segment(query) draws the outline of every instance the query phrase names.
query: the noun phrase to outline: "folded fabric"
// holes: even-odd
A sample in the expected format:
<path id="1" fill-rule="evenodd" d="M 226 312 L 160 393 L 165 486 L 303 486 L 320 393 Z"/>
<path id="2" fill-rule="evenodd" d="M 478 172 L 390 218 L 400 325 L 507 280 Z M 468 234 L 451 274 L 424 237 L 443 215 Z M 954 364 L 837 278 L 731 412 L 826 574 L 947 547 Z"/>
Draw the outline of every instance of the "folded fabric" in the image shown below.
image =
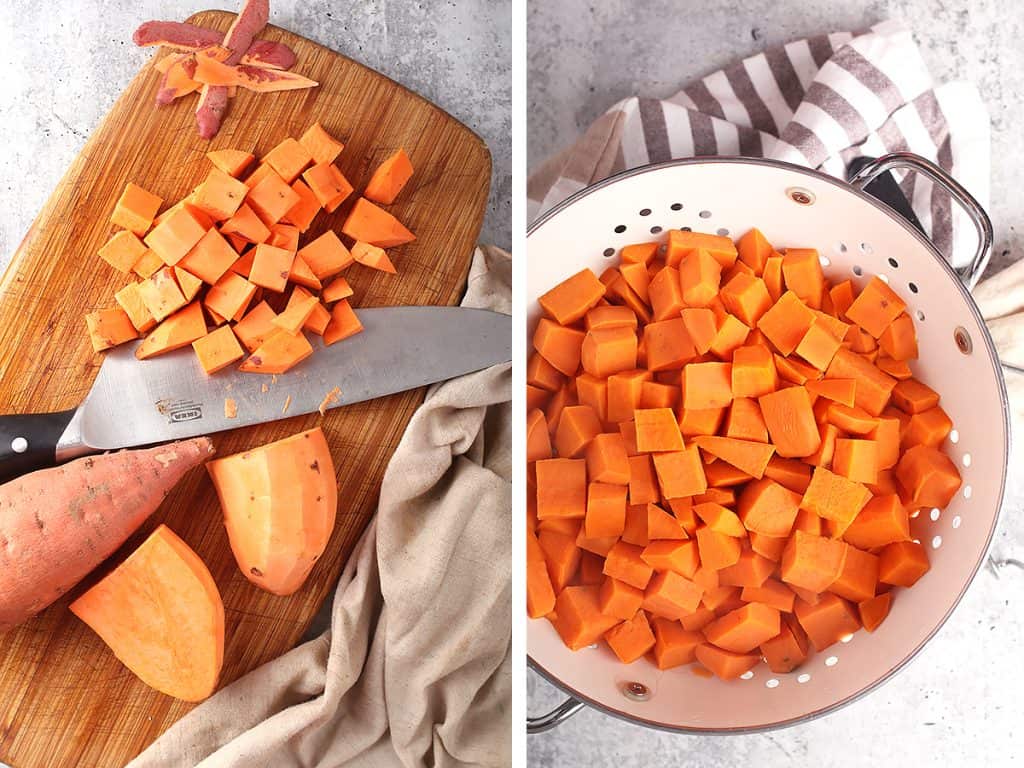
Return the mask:
<path id="1" fill-rule="evenodd" d="M 885 21 L 862 33 L 835 33 L 797 41 L 753 56 L 695 81 L 667 99 L 633 97 L 621 101 L 600 117 L 572 147 L 542 165 L 529 179 L 529 216 L 531 220 L 573 193 L 616 172 L 651 163 L 704 155 L 737 155 L 772 158 L 811 167 L 842 178 L 850 161 L 861 155 L 877 156 L 892 151 L 911 151 L 936 162 L 955 177 L 986 207 L 989 199 L 990 142 L 988 113 L 974 85 L 958 82 L 935 86 L 910 32 L 898 22 Z M 922 176 L 897 174 L 903 190 L 932 241 L 960 267 L 969 262 L 977 243 L 972 224 L 947 195 Z"/>
<path id="2" fill-rule="evenodd" d="M 511 700 L 511 366 L 507 363 L 434 386 L 413 417 L 384 475 L 377 515 L 345 566 L 334 598 L 331 630 L 230 684 L 178 722 L 132 763 L 128 768 L 210 768 L 382 766 L 503 766 L 511 764 L 510 704 Z M 463 305 L 511 313 L 511 262 L 509 254 L 486 246 L 476 251 Z"/>

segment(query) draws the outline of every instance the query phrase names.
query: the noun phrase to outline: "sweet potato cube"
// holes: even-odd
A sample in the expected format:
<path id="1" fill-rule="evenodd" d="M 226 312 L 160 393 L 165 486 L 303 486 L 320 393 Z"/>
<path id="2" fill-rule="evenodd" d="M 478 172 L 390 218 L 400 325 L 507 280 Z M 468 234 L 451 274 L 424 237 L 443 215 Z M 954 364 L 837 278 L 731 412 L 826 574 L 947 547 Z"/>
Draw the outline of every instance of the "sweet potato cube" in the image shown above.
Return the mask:
<path id="1" fill-rule="evenodd" d="M 593 409 L 588 406 L 569 406 L 564 409 L 556 429 L 555 440 L 555 447 L 559 456 L 566 458 L 582 458 L 589 442 L 602 431 L 601 423 Z"/>
<path id="2" fill-rule="evenodd" d="M 707 482 L 699 450 L 696 446 L 692 445 L 682 450 L 651 454 L 663 498 L 670 499 L 697 495 L 707 490 Z"/>
<path id="3" fill-rule="evenodd" d="M 832 523 L 832 533 L 837 536 L 842 536 L 871 498 L 871 494 L 862 484 L 819 466 L 815 468 L 809 485 L 800 502 L 800 507 Z"/>
<path id="4" fill-rule="evenodd" d="M 906 450 L 896 467 L 895 473 L 900 486 L 908 493 L 913 504 L 918 507 L 934 507 L 943 508 L 948 505 L 961 486 L 961 476 L 956 466 L 948 456 L 936 448 L 924 445 L 917 445 Z"/>
<path id="5" fill-rule="evenodd" d="M 363 326 L 347 299 L 336 302 L 331 311 L 331 320 L 322 335 L 325 346 L 330 345 L 343 340 L 363 331 Z"/>
<path id="6" fill-rule="evenodd" d="M 202 367 L 207 374 L 212 374 L 235 362 L 243 357 L 244 353 L 232 329 L 227 325 L 223 325 L 191 343 Z"/>
<path id="7" fill-rule="evenodd" d="M 659 669 L 664 670 L 673 668 L 693 662 L 696 658 L 695 652 L 697 647 L 705 641 L 701 632 L 686 630 L 679 621 L 671 620 L 656 616 L 652 622 L 655 643 L 652 650 L 655 664 Z"/>
<path id="8" fill-rule="evenodd" d="M 809 307 L 816 310 L 821 309 L 825 284 L 818 253 L 815 249 L 797 248 L 788 248 L 783 256 L 782 266 L 783 276 L 787 288 L 793 292 Z"/>
<path id="9" fill-rule="evenodd" d="M 111 223 L 124 229 L 140 238 L 148 231 L 163 202 L 162 198 L 153 194 L 133 183 L 129 182 L 122 193 L 110 218 Z"/>
<path id="10" fill-rule="evenodd" d="M 747 475 L 758 479 L 762 478 L 775 449 L 772 445 L 758 442 L 717 436 L 695 436 L 693 442 L 705 453 L 718 458 L 736 468 Z"/>
<path id="11" fill-rule="evenodd" d="M 796 517 L 800 499 L 800 495 L 768 478 L 764 478 L 747 484 L 738 498 L 737 507 L 738 514 L 747 530 L 771 537 L 784 537 L 789 535 Z"/>
<path id="12" fill-rule="evenodd" d="M 276 314 L 266 301 L 262 301 L 245 314 L 243 318 L 234 325 L 233 330 L 246 349 L 251 353 L 263 344 L 265 340 L 278 329 L 273 322 Z"/>
<path id="13" fill-rule="evenodd" d="M 210 229 L 177 265 L 208 284 L 213 285 L 225 274 L 238 259 L 238 254 L 216 229 Z"/>
<path id="14" fill-rule="evenodd" d="M 303 333 L 291 334 L 281 329 L 273 334 L 242 363 L 238 370 L 246 372 L 277 375 L 285 373 L 313 353 L 313 349 Z"/>
<path id="15" fill-rule="evenodd" d="M 744 654 L 734 653 L 710 644 L 705 643 L 698 646 L 695 651 L 696 658 L 703 666 L 720 679 L 728 681 L 736 679 L 759 663 L 762 657 L 758 653 Z"/>
<path id="16" fill-rule="evenodd" d="M 835 452 L 832 463 L 834 472 L 857 482 L 873 485 L 877 480 L 879 459 L 877 444 L 871 440 L 865 440 L 838 438 L 835 442 Z"/>
<path id="17" fill-rule="evenodd" d="M 130 231 L 122 230 L 113 235 L 107 243 L 99 249 L 98 253 L 101 258 L 116 269 L 124 273 L 130 273 L 139 261 L 147 251 L 146 247 L 138 237 Z"/>
<path id="18" fill-rule="evenodd" d="M 207 330 L 200 303 L 195 301 L 158 324 L 136 349 L 135 354 L 138 359 L 142 360 L 186 346 L 206 334 Z"/>
<path id="19" fill-rule="evenodd" d="M 732 363 L 706 362 L 708 363 L 689 363 L 683 367 L 682 382 L 682 399 L 683 407 L 688 410 L 700 410 L 727 407 L 732 401 Z"/>
<path id="20" fill-rule="evenodd" d="M 299 142 L 310 154 L 314 164 L 333 163 L 344 148 L 344 144 L 331 136 L 317 121 L 299 138 Z"/>
<path id="21" fill-rule="evenodd" d="M 578 573 L 583 551 L 576 546 L 575 541 L 576 537 L 570 532 L 544 528 L 538 532 L 538 541 L 543 553 L 553 588 L 556 593 L 561 592 L 566 586 Z"/>
<path id="22" fill-rule="evenodd" d="M 376 202 L 384 204 L 392 204 L 413 173 L 413 167 L 403 148 L 399 149 L 383 161 L 374 172 L 364 191 L 365 197 Z"/>
<path id="23" fill-rule="evenodd" d="M 263 243 L 256 246 L 253 264 L 249 277 L 249 281 L 257 285 L 276 292 L 283 292 L 286 288 L 288 279 L 295 256 L 295 252 Z"/>
<path id="24" fill-rule="evenodd" d="M 668 232 L 668 240 L 666 246 L 666 263 L 673 265 L 677 264 L 687 255 L 697 249 L 705 250 L 724 268 L 730 268 L 737 259 L 737 248 L 729 237 L 707 233 L 673 229 Z"/>
<path id="25" fill-rule="evenodd" d="M 146 279 L 150 277 L 165 266 L 164 261 L 152 250 L 147 248 L 136 264 L 132 267 L 132 271 L 136 273 L 140 278 Z"/>
<path id="26" fill-rule="evenodd" d="M 856 609 L 846 601 L 834 594 L 828 593 L 822 595 L 814 605 L 799 599 L 795 604 L 795 616 L 811 643 L 818 652 L 823 651 L 847 635 L 855 633 L 860 627 Z"/>
<path id="27" fill-rule="evenodd" d="M 845 313 L 847 319 L 856 324 L 877 340 L 886 329 L 906 308 L 906 304 L 887 283 L 875 275 L 864 287 Z"/>
<path id="28" fill-rule="evenodd" d="M 293 260 L 288 279 L 291 282 L 308 289 L 313 290 L 321 290 L 322 284 L 302 257 L 296 255 Z"/>
<path id="29" fill-rule="evenodd" d="M 931 409 L 939 405 L 940 399 L 939 394 L 926 385 L 915 379 L 911 378 L 896 383 L 891 392 L 892 403 L 904 413 L 917 414 Z"/>
<path id="30" fill-rule="evenodd" d="M 280 221 L 301 199 L 298 194 L 281 177 L 277 172 L 270 168 L 259 182 L 250 188 L 245 201 L 268 227 Z"/>
<path id="31" fill-rule="evenodd" d="M 587 485 L 585 460 L 558 458 L 539 461 L 535 464 L 537 492 L 537 515 L 540 520 L 551 518 L 584 518 L 586 513 Z"/>
<path id="32" fill-rule="evenodd" d="M 396 274 L 397 271 L 384 249 L 362 241 L 358 241 L 353 246 L 351 250 L 351 256 L 358 264 L 390 274 Z"/>
<path id="33" fill-rule="evenodd" d="M 545 313 L 559 324 L 568 325 L 580 320 L 605 295 L 605 288 L 591 270 L 584 269 L 563 281 L 542 295 L 538 301 Z"/>
<path id="34" fill-rule="evenodd" d="M 306 232 L 321 209 L 321 205 L 316 196 L 302 179 L 296 179 L 291 186 L 293 190 L 301 199 L 290 208 L 281 221 L 293 225 L 298 228 L 300 232 Z"/>
<path id="35" fill-rule="evenodd" d="M 645 589 L 653 574 L 653 569 L 642 560 L 642 547 L 619 541 L 614 544 L 606 556 L 604 568 L 605 575 L 615 578 L 639 589 Z"/>
<path id="36" fill-rule="evenodd" d="M 338 276 L 322 289 L 321 298 L 324 303 L 329 304 L 353 296 L 353 290 L 347 280 L 343 277 Z M 299 261 L 298 257 L 295 261 Z"/>
<path id="37" fill-rule="evenodd" d="M 783 554 L 781 565 L 781 579 L 788 584 L 819 593 L 827 589 L 839 576 L 842 570 L 848 547 L 844 542 L 813 535 L 796 530 L 790 539 Z"/>
<path id="38" fill-rule="evenodd" d="M 896 493 L 872 498 L 862 509 L 842 535 L 845 541 L 860 549 L 874 549 L 894 542 L 910 540 L 909 516 Z"/>
<path id="39" fill-rule="evenodd" d="M 251 243 L 259 243 L 266 242 L 272 233 L 250 206 L 243 202 L 233 216 L 219 226 L 222 235 L 236 235 Z"/>
<path id="40" fill-rule="evenodd" d="M 673 571 L 669 570 L 654 574 L 646 587 L 642 606 L 644 610 L 667 619 L 677 620 L 694 612 L 698 607 L 704 591 L 703 587 Z"/>
<path id="41" fill-rule="evenodd" d="M 800 298 L 796 293 L 791 290 L 783 294 L 759 319 L 757 327 L 782 355 L 788 356 L 793 353 L 814 322 L 815 316 L 813 312 Z"/>
<path id="42" fill-rule="evenodd" d="M 198 294 L 203 285 L 202 280 L 178 266 L 172 268 L 175 279 L 186 301 L 189 302 Z"/>
<path id="43" fill-rule="evenodd" d="M 551 613 L 555 605 L 555 596 L 546 565 L 543 561 L 530 561 L 526 563 L 527 583 L 527 613 L 532 618 L 538 618 Z"/>
<path id="44" fill-rule="evenodd" d="M 138 338 L 138 332 L 125 311 L 118 307 L 87 313 L 86 318 L 87 328 L 94 351 L 99 352 L 130 340 Z"/>
<path id="45" fill-rule="evenodd" d="M 655 645 L 655 638 L 644 613 L 640 611 L 632 618 L 619 624 L 606 632 L 604 637 L 610 647 L 622 663 L 629 664 L 640 658 Z"/>
<path id="46" fill-rule="evenodd" d="M 266 154 L 261 160 L 271 166 L 286 183 L 292 184 L 309 165 L 314 162 L 313 157 L 309 149 L 297 140 L 290 137 L 285 139 Z"/>
<path id="47" fill-rule="evenodd" d="M 240 319 L 244 314 L 258 287 L 234 272 L 230 271 L 222 276 L 220 280 L 209 289 L 203 301 L 204 305 L 224 318 L 232 320 Z"/>
<path id="48" fill-rule="evenodd" d="M 675 416 L 671 408 L 657 408 L 653 409 L 635 409 L 634 414 L 637 450 L 642 453 L 651 452 L 683 451 L 684 445 Z"/>
<path id="49" fill-rule="evenodd" d="M 224 149 L 207 152 L 206 156 L 215 167 L 235 178 L 239 178 L 255 158 L 253 154 L 247 151 L 232 149 Z"/>
<path id="50" fill-rule="evenodd" d="M 773 355 L 767 347 L 759 345 L 740 346 L 734 351 L 731 370 L 731 386 L 733 396 L 737 398 L 755 398 L 775 391 L 778 387 L 778 377 Z"/>
<path id="51" fill-rule="evenodd" d="M 610 629 L 619 623 L 619 619 L 601 612 L 598 600 L 598 586 L 568 586 L 558 594 L 555 603 L 553 625 L 565 644 L 572 650 L 579 650 L 595 643 Z"/>
<path id="52" fill-rule="evenodd" d="M 763 281 L 757 277 L 740 272 L 730 279 L 721 289 L 720 296 L 727 310 L 750 328 L 755 327 L 763 314 L 772 306 L 773 302 Z"/>
<path id="53" fill-rule="evenodd" d="M 393 215 L 363 198 L 359 198 L 346 219 L 342 227 L 342 232 L 354 240 L 367 242 L 382 248 L 395 247 L 415 240 L 415 235 L 397 220 Z M 316 187 L 310 182 L 311 188 L 317 193 Z"/>
<path id="54" fill-rule="evenodd" d="M 887 584 L 906 587 L 911 587 L 929 570 L 930 566 L 926 551 L 920 543 L 912 541 L 900 541 L 886 545 L 878 559 L 878 580 Z"/>
<path id="55" fill-rule="evenodd" d="M 742 607 L 727 613 L 705 627 L 703 631 L 708 641 L 721 648 L 737 653 L 745 653 L 753 650 L 766 641 L 779 634 L 780 628 L 780 612 L 775 608 L 758 603 L 750 603 Z"/>
<path id="56" fill-rule="evenodd" d="M 353 257 L 333 230 L 329 230 L 300 249 L 298 253 L 309 266 L 318 279 L 322 281 L 344 270 L 354 262 Z"/>
<path id="57" fill-rule="evenodd" d="M 741 544 L 739 539 L 715 531 L 706 526 L 697 529 L 696 535 L 701 567 L 717 570 L 733 565 L 739 560 L 741 553 Z"/>
<path id="58" fill-rule="evenodd" d="M 872 633 L 882 622 L 887 616 L 891 607 L 892 595 L 890 591 L 873 597 L 858 604 L 858 610 L 861 622 L 865 630 Z"/>
<path id="59" fill-rule="evenodd" d="M 807 361 L 812 366 L 820 371 L 826 370 L 835 354 L 842 344 L 842 340 L 834 335 L 824 324 L 815 322 L 807 331 L 795 349 L 795 354 Z"/>
<path id="60" fill-rule="evenodd" d="M 696 356 L 696 351 L 681 317 L 667 320 L 648 323 L 644 328 L 643 338 L 647 356 L 647 369 L 652 372 L 682 368 L 684 364 Z"/>
<path id="61" fill-rule="evenodd" d="M 587 508 L 584 525 L 585 535 L 590 538 L 619 537 L 624 530 L 627 492 L 626 486 L 592 482 L 588 485 Z"/>
<path id="62" fill-rule="evenodd" d="M 133 282 L 123 287 L 115 293 L 115 299 L 128 316 L 132 324 L 139 333 L 146 333 L 156 325 L 156 320 L 146 306 L 139 289 L 141 283 Z"/>
<path id="63" fill-rule="evenodd" d="M 151 249 L 169 266 L 177 264 L 199 241 L 206 233 L 207 229 L 192 210 L 187 206 L 182 206 L 154 227 L 145 237 L 145 243 Z"/>
<path id="64" fill-rule="evenodd" d="M 266 241 L 267 244 L 287 250 L 292 251 L 297 251 L 300 237 L 300 233 L 297 227 L 282 222 L 278 222 L 270 227 L 271 234 Z"/>
<path id="65" fill-rule="evenodd" d="M 690 251 L 679 263 L 679 284 L 681 288 L 681 298 L 685 306 L 694 307 L 708 307 L 717 296 L 720 286 L 722 266 L 709 251 L 700 248 Z"/>
<path id="66" fill-rule="evenodd" d="M 605 576 L 601 583 L 598 599 L 601 612 L 618 619 L 627 620 L 633 617 L 639 610 L 643 601 L 643 590 L 637 588 L 617 579 Z"/>
<path id="67" fill-rule="evenodd" d="M 302 174 L 302 178 L 314 195 L 321 206 L 330 213 L 335 211 L 353 191 L 353 187 L 334 163 L 319 163 L 308 169 Z M 365 239 L 353 235 L 353 239 Z M 373 243 L 386 247 L 381 243 Z"/>
<path id="68" fill-rule="evenodd" d="M 879 568 L 879 558 L 875 555 L 861 550 L 849 545 L 840 575 L 827 589 L 839 596 L 856 603 L 872 598 L 875 594 L 878 580 Z"/>
<path id="69" fill-rule="evenodd" d="M 762 414 L 778 455 L 785 458 L 802 458 L 815 452 L 820 447 L 821 437 L 814 416 L 809 396 L 805 388 L 800 386 L 795 386 L 767 394 L 757 398 Z"/>
<path id="70" fill-rule="evenodd" d="M 783 674 L 791 672 L 803 663 L 808 655 L 808 643 L 806 635 L 797 622 L 790 617 L 784 617 L 780 624 L 780 630 L 779 634 L 761 644 L 760 650 L 772 672 Z"/>
<path id="71" fill-rule="evenodd" d="M 309 317 L 319 303 L 318 299 L 304 291 L 300 294 L 295 293 L 302 288 L 296 288 L 292 293 L 285 310 L 272 319 L 272 324 L 292 334 L 298 333 L 303 327 Z"/>
<path id="72" fill-rule="evenodd" d="M 195 191 L 190 198 L 194 206 L 208 215 L 215 221 L 222 221 L 230 219 L 244 202 L 249 190 L 245 184 L 216 167 L 210 170 L 206 178 Z"/>
<path id="73" fill-rule="evenodd" d="M 672 571 L 690 579 L 694 577 L 699 564 L 699 553 L 696 541 L 692 540 L 666 539 L 657 539 L 648 543 L 644 548 L 641 554 L 642 559 L 656 571 Z"/>
<path id="74" fill-rule="evenodd" d="M 159 322 L 183 307 L 188 303 L 177 282 L 172 268 L 164 267 L 150 278 L 140 283 L 139 288 L 140 295 L 151 315 Z"/>

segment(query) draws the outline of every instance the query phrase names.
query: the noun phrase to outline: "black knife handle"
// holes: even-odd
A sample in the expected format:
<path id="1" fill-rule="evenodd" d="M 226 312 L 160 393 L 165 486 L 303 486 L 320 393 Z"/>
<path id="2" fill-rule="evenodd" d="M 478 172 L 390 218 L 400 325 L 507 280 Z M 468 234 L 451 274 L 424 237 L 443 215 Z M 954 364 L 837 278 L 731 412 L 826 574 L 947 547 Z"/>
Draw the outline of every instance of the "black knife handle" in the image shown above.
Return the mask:
<path id="1" fill-rule="evenodd" d="M 6 482 L 16 477 L 36 470 L 54 466 L 58 463 L 58 445 L 77 409 L 71 409 L 66 411 L 38 414 L 20 414 L 0 416 L 0 482 Z"/>

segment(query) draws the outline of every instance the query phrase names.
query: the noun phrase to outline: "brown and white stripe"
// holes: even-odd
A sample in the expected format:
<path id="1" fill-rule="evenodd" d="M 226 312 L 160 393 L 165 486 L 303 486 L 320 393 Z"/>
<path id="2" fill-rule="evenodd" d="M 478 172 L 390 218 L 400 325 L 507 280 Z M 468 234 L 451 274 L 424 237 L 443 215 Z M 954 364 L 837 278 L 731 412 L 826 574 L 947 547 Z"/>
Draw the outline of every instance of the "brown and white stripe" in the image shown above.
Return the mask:
<path id="1" fill-rule="evenodd" d="M 620 170 L 679 158 L 712 155 L 768 157 L 813 167 L 841 177 L 853 158 L 899 150 L 915 152 L 937 162 L 966 185 L 987 206 L 989 157 L 988 117 L 976 89 L 968 83 L 952 83 L 934 87 L 922 57 L 907 28 L 889 20 L 860 33 L 837 32 L 796 41 L 762 52 L 693 82 L 666 100 L 633 97 L 619 102 L 593 124 L 572 148 L 541 165 L 528 182 L 530 220 L 575 192 Z M 945 194 L 924 178 L 900 175 L 901 186 L 936 245 L 959 265 L 969 260 L 973 247 L 971 228 Z"/>

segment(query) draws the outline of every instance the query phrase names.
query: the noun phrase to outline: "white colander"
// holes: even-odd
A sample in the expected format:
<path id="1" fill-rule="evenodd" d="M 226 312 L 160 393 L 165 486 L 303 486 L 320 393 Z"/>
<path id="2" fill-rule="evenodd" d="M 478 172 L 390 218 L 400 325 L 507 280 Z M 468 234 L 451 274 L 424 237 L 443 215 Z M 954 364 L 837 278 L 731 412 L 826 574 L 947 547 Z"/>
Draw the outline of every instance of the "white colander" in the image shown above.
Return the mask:
<path id="1" fill-rule="evenodd" d="M 738 236 L 756 225 L 775 247 L 815 247 L 820 253 L 826 276 L 832 281 L 850 278 L 859 286 L 877 273 L 905 299 L 916 324 L 920 356 L 912 365 L 915 375 L 937 390 L 955 427 L 945 447 L 963 475 L 962 489 L 945 510 L 923 510 L 912 522 L 913 535 L 927 547 L 932 569 L 911 589 L 898 589 L 890 615 L 872 635 L 863 631 L 817 655 L 791 674 L 775 674 L 763 662 L 739 680 L 728 682 L 696 676 L 688 666 L 660 672 L 647 658 L 624 666 L 605 645 L 570 652 L 545 618 L 528 621 L 528 653 L 531 666 L 571 697 L 557 709 L 528 723 L 531 733 L 550 728 L 587 704 L 619 717 L 652 727 L 691 732 L 742 732 L 781 727 L 822 715 L 855 699 L 883 683 L 915 656 L 950 616 L 983 561 L 996 525 L 1003 494 L 1009 446 L 1008 406 L 997 354 L 969 291 L 985 267 L 991 242 L 991 224 L 979 205 L 937 166 L 915 156 L 902 153 L 883 157 L 861 171 L 850 184 L 807 169 L 778 162 L 743 158 L 713 158 L 678 161 L 629 171 L 585 189 L 548 213 L 532 227 L 528 237 L 527 297 L 529 334 L 539 318 L 538 296 L 585 266 L 600 274 L 627 244 L 665 237 L 668 229 L 683 228 Z M 980 245 L 971 264 L 957 274 L 918 230 L 862 188 L 878 175 L 896 169 L 918 172 L 947 189 L 965 210 L 959 223 L 976 226 Z"/>

